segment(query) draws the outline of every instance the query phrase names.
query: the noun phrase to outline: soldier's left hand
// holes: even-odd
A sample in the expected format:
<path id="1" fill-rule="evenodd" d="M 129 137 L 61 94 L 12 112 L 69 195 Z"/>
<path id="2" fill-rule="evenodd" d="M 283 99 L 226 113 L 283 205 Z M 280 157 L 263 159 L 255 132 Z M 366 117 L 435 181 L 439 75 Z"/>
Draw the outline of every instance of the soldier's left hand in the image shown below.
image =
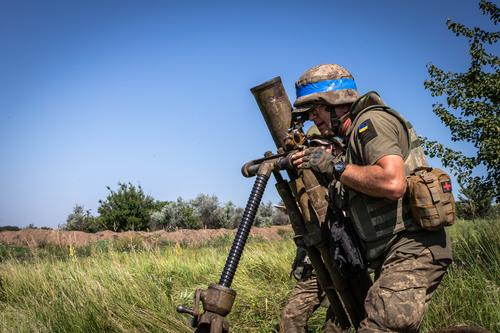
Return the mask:
<path id="1" fill-rule="evenodd" d="M 292 164 L 298 168 L 309 168 L 314 171 L 326 174 L 330 179 L 334 179 L 334 157 L 329 150 L 327 150 L 322 147 L 314 147 L 301 151 L 297 153 L 292 156 Z"/>

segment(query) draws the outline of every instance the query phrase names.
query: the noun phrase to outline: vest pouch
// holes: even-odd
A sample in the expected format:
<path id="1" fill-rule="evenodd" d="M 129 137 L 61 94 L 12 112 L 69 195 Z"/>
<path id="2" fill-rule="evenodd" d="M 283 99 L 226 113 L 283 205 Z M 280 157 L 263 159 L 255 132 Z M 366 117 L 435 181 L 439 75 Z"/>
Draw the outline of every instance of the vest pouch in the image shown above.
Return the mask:
<path id="1" fill-rule="evenodd" d="M 427 168 L 419 168 L 413 171 L 407 178 L 409 199 L 413 222 L 424 229 L 432 231 L 441 229 L 444 226 L 449 226 L 454 224 L 456 216 L 456 211 L 454 198 L 452 192 L 451 180 L 448 174 L 437 168 L 425 167 Z"/>

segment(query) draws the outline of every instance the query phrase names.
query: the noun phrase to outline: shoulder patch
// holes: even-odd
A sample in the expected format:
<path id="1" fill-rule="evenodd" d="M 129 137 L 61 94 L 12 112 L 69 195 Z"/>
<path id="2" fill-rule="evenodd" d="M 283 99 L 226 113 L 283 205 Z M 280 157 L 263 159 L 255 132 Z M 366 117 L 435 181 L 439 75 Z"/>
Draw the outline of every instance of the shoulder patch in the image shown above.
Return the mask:
<path id="1" fill-rule="evenodd" d="M 378 135 L 370 119 L 368 119 L 364 121 L 358 126 L 357 132 L 358 130 L 358 137 L 362 144 L 367 144 L 367 143 Z"/>

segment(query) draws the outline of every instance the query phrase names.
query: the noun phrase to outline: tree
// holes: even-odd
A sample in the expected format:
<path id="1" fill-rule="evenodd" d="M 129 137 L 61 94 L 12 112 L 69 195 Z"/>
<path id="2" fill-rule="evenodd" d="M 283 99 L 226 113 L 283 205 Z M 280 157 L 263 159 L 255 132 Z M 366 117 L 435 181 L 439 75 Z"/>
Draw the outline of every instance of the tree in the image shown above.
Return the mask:
<path id="1" fill-rule="evenodd" d="M 60 226 L 60 229 L 70 231 L 74 231 L 95 232 L 99 231 L 103 228 L 98 224 L 98 219 L 91 214 L 91 210 L 85 210 L 83 206 L 77 204 L 73 209 L 73 212 L 69 214 L 66 220 L 66 224 Z"/>
<path id="2" fill-rule="evenodd" d="M 113 191 L 108 185 L 107 188 L 110 192 L 105 200 L 99 200 L 99 204 L 98 211 L 100 215 L 100 220 L 103 226 L 107 229 L 115 231 L 142 230 L 147 230 L 151 212 L 159 208 L 160 204 L 154 200 L 151 196 L 145 194 L 140 185 L 136 187 L 132 184 L 118 183 L 118 191 Z"/>
<path id="3" fill-rule="evenodd" d="M 446 27 L 458 36 L 467 37 L 469 44 L 469 54 L 471 58 L 471 64 L 467 72 L 462 73 L 452 72 L 446 72 L 433 64 L 428 64 L 429 79 L 425 81 L 424 85 L 431 93 L 433 97 L 444 96 L 446 101 L 446 107 L 441 103 L 433 104 L 433 111 L 452 132 L 452 141 L 464 141 L 472 143 L 477 151 L 475 156 L 466 156 L 461 152 L 450 149 L 435 141 L 423 138 L 425 152 L 430 156 L 440 158 L 444 166 L 449 168 L 457 178 L 463 193 L 467 192 L 468 201 L 476 201 L 489 202 L 488 208 L 494 198 L 498 203 L 499 193 L 500 171 L 500 122 L 498 104 L 500 96 L 500 58 L 486 50 L 498 41 L 500 32 L 489 32 L 476 27 L 470 28 L 458 23 L 448 20 Z M 496 5 L 491 2 L 481 0 L 479 6 L 484 15 L 488 15 L 495 26 L 499 22 L 500 13 Z M 473 174 L 477 167 L 484 167 L 487 175 L 479 176 Z"/>
<path id="4" fill-rule="evenodd" d="M 7 226 L 0 226 L 0 232 L 7 231 L 18 231 L 22 229 L 17 226 L 5 225 Z"/>

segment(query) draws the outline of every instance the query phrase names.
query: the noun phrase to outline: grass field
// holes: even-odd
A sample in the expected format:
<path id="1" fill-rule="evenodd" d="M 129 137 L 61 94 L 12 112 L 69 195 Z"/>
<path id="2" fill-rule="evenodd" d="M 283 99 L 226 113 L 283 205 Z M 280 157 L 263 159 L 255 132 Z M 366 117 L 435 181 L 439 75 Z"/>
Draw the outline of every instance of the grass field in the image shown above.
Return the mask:
<path id="1" fill-rule="evenodd" d="M 44 248 L 28 250 L 0 245 L 0 332 L 192 332 L 185 316 L 175 313 L 175 306 L 179 304 L 191 304 L 193 291 L 198 287 L 205 287 L 212 282 L 217 282 L 231 244 L 230 237 L 223 237 L 196 247 L 190 247 L 178 244 L 165 244 L 161 247 L 145 248 L 139 240 L 122 243 L 101 242 L 81 248 L 44 246 Z M 500 220 L 488 221 L 461 221 L 449 230 L 454 242 L 455 262 L 436 293 L 421 331 L 461 324 L 480 325 L 494 332 L 500 332 Z M 290 238 L 284 241 L 268 242 L 252 238 L 247 246 L 232 286 L 238 294 L 232 313 L 228 317 L 234 332 L 273 332 L 277 327 L 281 308 L 295 281 L 289 277 L 290 265 L 294 256 L 294 244 Z M 310 320 L 310 331 L 320 333 L 324 308 Z"/>

